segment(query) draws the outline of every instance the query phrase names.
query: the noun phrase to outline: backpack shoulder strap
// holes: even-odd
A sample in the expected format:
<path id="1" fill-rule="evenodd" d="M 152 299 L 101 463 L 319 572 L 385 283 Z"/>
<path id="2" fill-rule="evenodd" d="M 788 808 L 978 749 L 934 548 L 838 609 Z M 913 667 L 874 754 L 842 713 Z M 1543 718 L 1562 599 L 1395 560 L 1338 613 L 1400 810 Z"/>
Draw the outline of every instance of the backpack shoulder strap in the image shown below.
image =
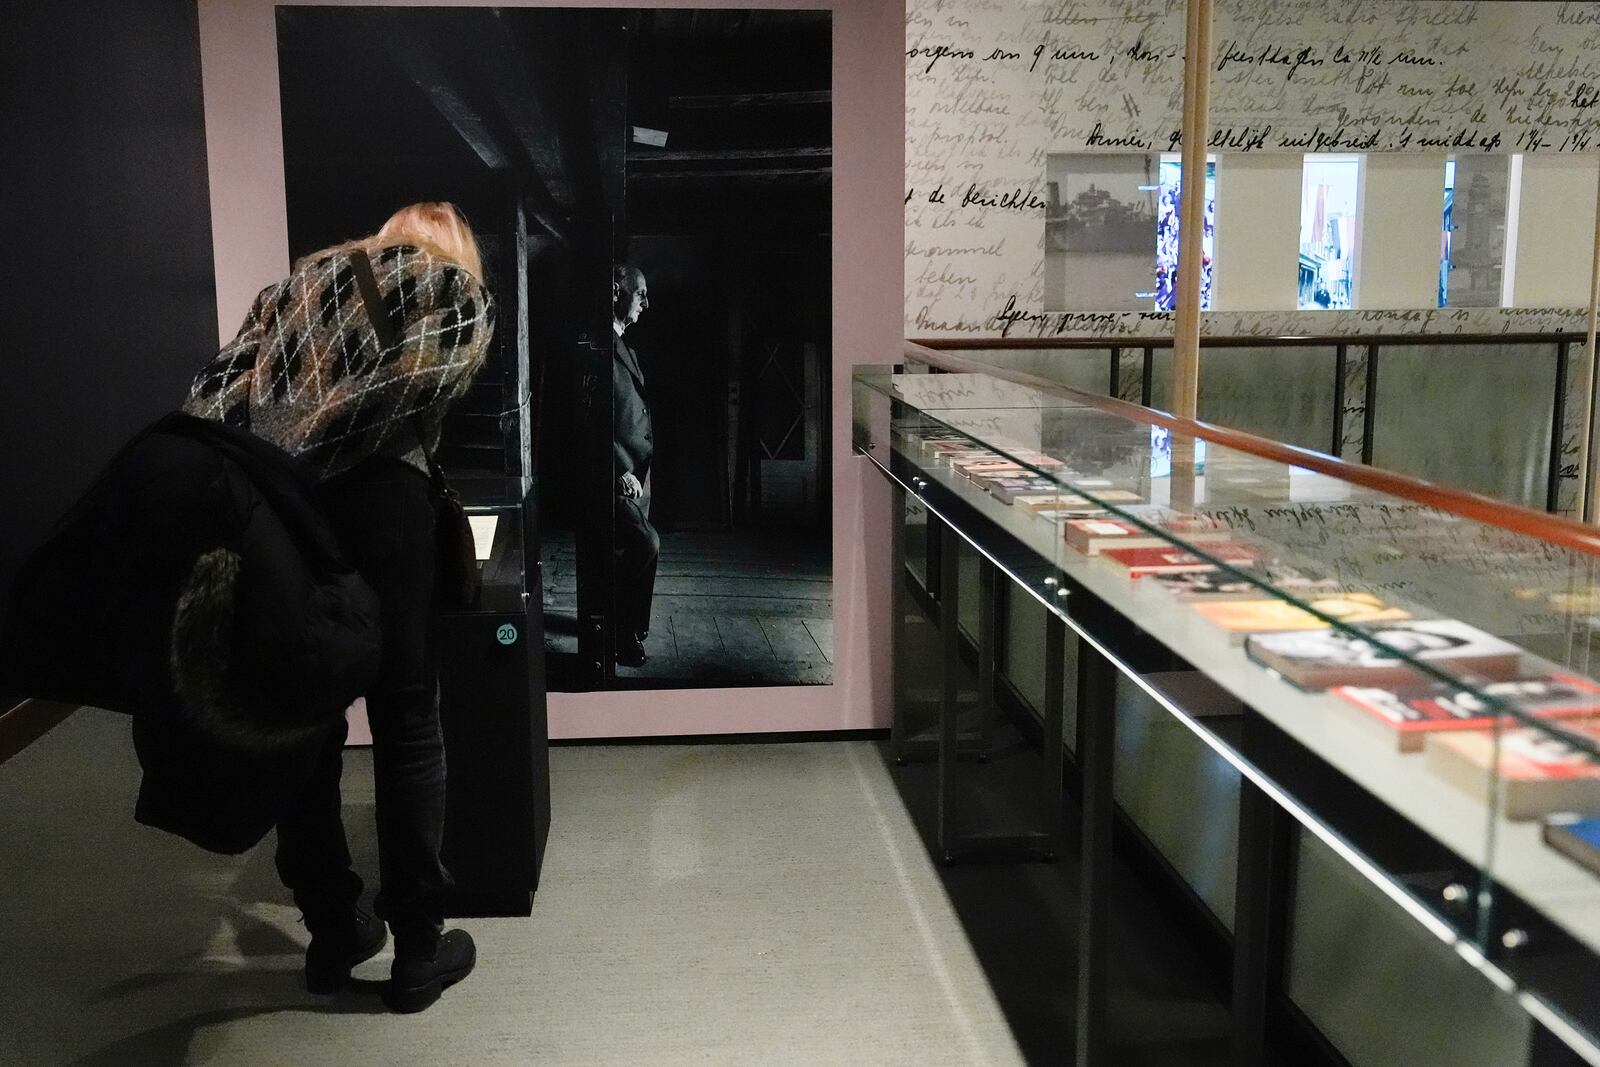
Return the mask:
<path id="1" fill-rule="evenodd" d="M 351 262 L 364 310 L 377 338 L 381 350 L 386 352 L 394 347 L 397 341 L 388 316 L 384 312 L 381 294 L 368 256 L 364 249 L 357 248 L 351 252 Z"/>
<path id="2" fill-rule="evenodd" d="M 387 315 L 384 311 L 381 294 L 367 254 L 363 249 L 357 248 L 351 252 L 351 261 L 364 310 L 377 338 L 381 351 L 388 352 L 398 343 Z M 414 435 L 428 462 L 430 479 L 437 489 L 444 483 L 444 475 L 428 448 L 420 416 L 414 412 L 409 420 Z"/>

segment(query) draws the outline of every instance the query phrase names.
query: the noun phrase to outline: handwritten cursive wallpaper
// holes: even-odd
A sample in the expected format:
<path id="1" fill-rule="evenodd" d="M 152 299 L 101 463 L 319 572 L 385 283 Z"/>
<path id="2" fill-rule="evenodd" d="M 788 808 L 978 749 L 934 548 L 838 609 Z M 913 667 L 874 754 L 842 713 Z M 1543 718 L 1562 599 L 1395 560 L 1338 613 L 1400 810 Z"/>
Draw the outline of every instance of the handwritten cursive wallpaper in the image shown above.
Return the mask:
<path id="1" fill-rule="evenodd" d="M 1180 125 L 1184 4 L 1173 0 L 908 0 L 906 34 L 906 334 L 915 337 L 1147 334 L 1169 332 L 1170 316 L 1132 312 L 1080 315 L 1042 312 L 1044 174 L 1049 152 L 1177 151 Z M 1209 147 L 1216 152 L 1469 152 L 1571 153 L 1600 150 L 1600 3 L 1221 0 L 1216 10 Z M 1507 331 L 1526 327 L 1481 308 L 1471 322 Z M 1464 320 L 1432 317 L 1412 323 L 1406 332 L 1428 332 Z M 1318 320 L 1322 329 L 1361 324 L 1360 319 Z"/>

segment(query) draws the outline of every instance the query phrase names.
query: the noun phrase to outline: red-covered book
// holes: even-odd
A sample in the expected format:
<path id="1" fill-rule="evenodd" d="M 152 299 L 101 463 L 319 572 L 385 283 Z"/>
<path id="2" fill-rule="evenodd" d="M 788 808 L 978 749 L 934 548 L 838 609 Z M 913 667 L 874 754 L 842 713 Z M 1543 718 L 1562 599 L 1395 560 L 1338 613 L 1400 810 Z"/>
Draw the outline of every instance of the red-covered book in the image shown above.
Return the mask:
<path id="1" fill-rule="evenodd" d="M 1428 765 L 1435 773 L 1488 802 L 1497 795 L 1503 815 L 1510 819 L 1532 819 L 1563 811 L 1586 812 L 1600 810 L 1600 761 L 1553 735 L 1531 727 L 1502 730 L 1497 740 L 1491 730 L 1434 735 L 1425 746 Z M 1574 719 L 1557 722 L 1557 727 L 1600 744 L 1600 719 Z"/>
<path id="2" fill-rule="evenodd" d="M 1438 684 L 1419 689 L 1401 689 L 1367 686 L 1337 686 L 1331 692 L 1383 721 L 1395 731 L 1400 751 L 1420 751 L 1428 734 L 1459 730 L 1486 729 L 1493 727 L 1495 717 L 1477 693 Z M 1600 716 L 1600 686 L 1589 679 L 1563 674 L 1536 677 L 1525 677 L 1479 686 L 1483 693 L 1534 715 L 1554 717 Z"/>

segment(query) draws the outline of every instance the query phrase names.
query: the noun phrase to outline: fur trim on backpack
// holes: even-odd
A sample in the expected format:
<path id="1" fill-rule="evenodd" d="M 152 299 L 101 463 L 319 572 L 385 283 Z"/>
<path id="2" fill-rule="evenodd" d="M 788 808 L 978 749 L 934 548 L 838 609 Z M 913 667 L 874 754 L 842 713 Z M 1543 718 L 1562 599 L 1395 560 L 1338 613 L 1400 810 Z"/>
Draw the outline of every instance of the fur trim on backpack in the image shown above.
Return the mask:
<path id="1" fill-rule="evenodd" d="M 295 709 L 273 709 L 276 714 L 266 717 L 248 711 L 236 678 L 235 608 L 241 561 L 238 552 L 218 547 L 199 556 L 179 592 L 171 631 L 170 660 L 174 689 L 192 723 L 209 738 L 234 748 L 250 751 L 271 751 L 294 745 L 327 728 L 326 719 L 297 725 L 289 718 Z"/>

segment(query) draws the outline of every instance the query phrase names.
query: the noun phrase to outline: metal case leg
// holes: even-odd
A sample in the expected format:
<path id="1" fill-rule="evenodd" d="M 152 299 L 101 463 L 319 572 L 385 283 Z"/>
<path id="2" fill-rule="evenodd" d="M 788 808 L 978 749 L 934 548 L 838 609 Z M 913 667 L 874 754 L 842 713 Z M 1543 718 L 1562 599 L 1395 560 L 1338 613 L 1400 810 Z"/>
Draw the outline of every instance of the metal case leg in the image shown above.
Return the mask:
<path id="1" fill-rule="evenodd" d="M 946 528 L 940 535 L 941 595 L 939 605 L 942 663 L 942 690 L 939 711 L 937 829 L 937 849 L 941 863 L 1052 861 L 1057 857 L 1057 828 L 1060 823 L 1061 783 L 1061 699 L 1053 700 L 1053 711 L 1047 710 L 1043 762 L 1046 775 L 1044 831 L 1007 834 L 961 834 L 956 828 L 956 766 L 960 756 L 959 713 L 960 641 L 959 626 L 958 535 Z M 996 595 L 997 570 L 991 561 L 982 560 L 980 573 L 979 676 L 979 713 L 991 719 L 995 687 Z M 1057 636 L 1054 673 L 1061 673 L 1061 639 Z M 1056 743 L 1050 744 L 1052 718 Z M 1064 627 L 1060 620 L 1051 615 L 1055 627 Z"/>
<path id="2" fill-rule="evenodd" d="M 997 598 L 996 591 L 998 571 L 992 560 L 979 556 L 978 707 L 978 749 L 975 755 L 979 761 L 987 761 L 992 748 L 991 727 L 996 715 L 995 690 L 998 627 L 996 614 Z"/>
<path id="3" fill-rule="evenodd" d="M 919 732 L 911 720 L 908 692 L 909 673 L 904 660 L 908 654 L 907 613 L 914 601 L 908 592 L 907 584 L 911 579 L 905 565 L 908 559 L 905 514 L 907 490 L 895 481 L 892 491 L 895 524 L 892 534 L 891 574 L 895 576 L 891 594 L 892 624 L 892 707 L 890 750 L 896 764 L 902 766 L 915 762 L 931 762 L 939 759 L 939 738 L 926 736 L 926 728 Z M 944 548 L 947 543 L 959 550 L 958 536 L 931 512 L 926 512 L 926 592 L 943 619 L 939 589 L 955 582 L 957 577 L 943 578 L 940 572 L 947 567 L 955 569 L 960 563 L 944 561 Z M 987 760 L 992 744 L 985 728 L 976 739 L 957 737 L 956 755 L 962 759 Z M 940 622 L 941 660 L 949 663 L 950 653 L 944 642 L 945 627 Z M 994 660 L 992 638 L 988 644 L 990 663 Z M 985 723 L 993 718 L 986 713 Z"/>
<path id="4" fill-rule="evenodd" d="M 1044 826 L 1046 858 L 1053 861 L 1062 854 L 1065 817 L 1065 750 L 1064 746 L 1065 656 L 1066 624 L 1052 611 L 1046 616 L 1045 653 L 1045 681 L 1043 719 Z"/>
<path id="5" fill-rule="evenodd" d="M 1232 1024 L 1233 1028 L 1233 1062 L 1240 1067 L 1263 1067 L 1268 1063 L 1266 1041 L 1268 1013 L 1281 988 L 1284 970 L 1288 901 L 1293 875 L 1294 824 L 1292 818 L 1255 784 L 1247 779 L 1241 781 L 1234 932 Z"/>
<path id="6" fill-rule="evenodd" d="M 938 845 L 942 859 L 946 862 L 952 861 L 955 842 L 954 815 L 954 776 L 957 753 L 959 654 L 959 622 L 958 539 L 952 531 L 941 530 L 939 537 L 939 623 L 942 666 L 942 688 L 939 709 L 937 829 Z M 930 514 L 930 531 L 934 525 Z"/>
<path id="7" fill-rule="evenodd" d="M 1114 740 L 1116 668 L 1086 641 L 1080 639 L 1077 687 L 1077 758 L 1082 789 L 1076 1055 L 1078 1067 L 1103 1067 L 1106 1063 L 1107 1031 L 1106 1010 L 1110 942 Z"/>
<path id="8" fill-rule="evenodd" d="M 906 692 L 906 673 L 902 660 L 907 653 L 906 626 L 907 589 L 906 553 L 905 549 L 907 496 L 904 487 L 891 479 L 891 511 L 893 516 L 891 534 L 891 639 L 890 643 L 891 665 L 891 723 L 890 746 L 892 756 L 897 763 L 903 765 L 907 762 L 909 727 L 906 721 L 909 705 Z"/>

